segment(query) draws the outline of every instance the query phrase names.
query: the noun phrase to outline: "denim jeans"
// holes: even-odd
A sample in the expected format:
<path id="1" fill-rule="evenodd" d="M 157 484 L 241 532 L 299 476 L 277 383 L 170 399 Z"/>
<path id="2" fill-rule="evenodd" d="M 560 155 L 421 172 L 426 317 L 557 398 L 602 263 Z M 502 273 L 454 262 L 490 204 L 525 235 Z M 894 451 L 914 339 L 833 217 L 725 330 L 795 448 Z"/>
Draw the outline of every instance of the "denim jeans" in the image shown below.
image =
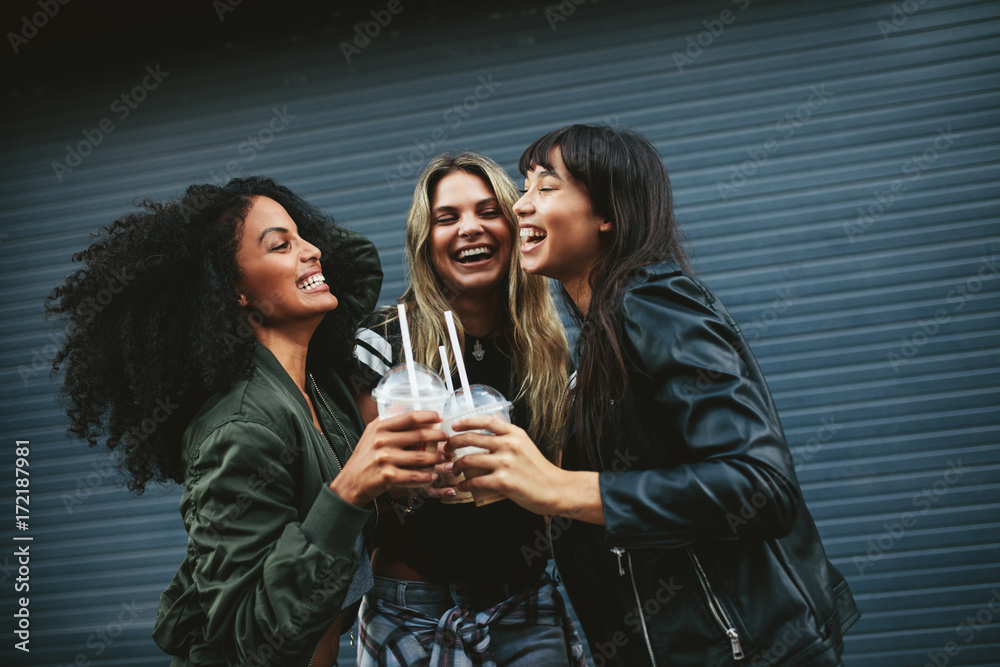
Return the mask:
<path id="1" fill-rule="evenodd" d="M 371 636 L 379 633 L 371 632 L 377 624 L 395 622 L 377 612 L 379 601 L 407 609 L 433 619 L 440 619 L 458 605 L 468 604 L 474 611 L 483 611 L 520 592 L 507 585 L 479 587 L 461 582 L 445 585 L 400 580 L 376 576 L 373 589 L 365 596 L 361 613 L 362 619 L 371 618 L 367 624 L 362 620 L 362 633 Z M 561 667 L 570 665 L 567 653 L 567 641 L 561 616 L 544 616 L 536 623 L 519 623 L 515 624 L 491 623 L 489 629 L 489 646 L 497 667 Z M 387 664 L 425 664 L 430 655 L 415 639 L 404 643 L 402 662 L 398 650 Z M 552 582 L 546 577 L 537 589 L 546 600 L 553 597 L 562 602 Z M 358 653 L 358 667 L 374 667 L 381 662 L 372 658 L 362 644 Z M 566 614 L 563 606 L 561 614 Z"/>

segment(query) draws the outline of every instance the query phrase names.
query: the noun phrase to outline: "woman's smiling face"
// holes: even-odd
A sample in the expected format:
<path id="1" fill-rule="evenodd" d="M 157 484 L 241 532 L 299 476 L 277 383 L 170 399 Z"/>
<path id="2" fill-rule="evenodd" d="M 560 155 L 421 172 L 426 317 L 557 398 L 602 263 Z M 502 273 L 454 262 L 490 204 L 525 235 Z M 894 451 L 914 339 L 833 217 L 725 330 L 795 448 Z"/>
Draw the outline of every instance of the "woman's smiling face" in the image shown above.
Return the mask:
<path id="1" fill-rule="evenodd" d="M 337 298 L 332 294 L 321 271 L 319 248 L 299 237 L 296 224 L 283 207 L 271 198 L 260 196 L 254 198 L 243 224 L 240 243 L 236 253 L 236 259 L 243 278 L 240 287 L 243 294 L 240 304 L 249 306 L 264 319 L 257 326 L 273 329 L 313 320 L 318 323 L 326 313 L 336 308 L 338 304 Z"/>
<path id="2" fill-rule="evenodd" d="M 514 206 L 520 229 L 521 249 L 521 268 L 528 273 L 543 275 L 561 281 L 572 294 L 603 252 L 605 243 L 600 234 L 611 230 L 611 223 L 594 213 L 589 195 L 585 187 L 569 173 L 562 159 L 560 150 L 557 146 L 549 154 L 550 169 L 536 164 L 526 173 L 524 193 Z"/>
<path id="3" fill-rule="evenodd" d="M 445 176 L 437 183 L 431 198 L 431 213 L 430 250 L 431 262 L 441 282 L 453 291 L 464 295 L 479 292 L 490 292 L 502 286 L 508 274 L 513 248 L 513 236 L 510 223 L 505 216 L 495 194 L 480 176 L 463 171 L 455 171 Z"/>

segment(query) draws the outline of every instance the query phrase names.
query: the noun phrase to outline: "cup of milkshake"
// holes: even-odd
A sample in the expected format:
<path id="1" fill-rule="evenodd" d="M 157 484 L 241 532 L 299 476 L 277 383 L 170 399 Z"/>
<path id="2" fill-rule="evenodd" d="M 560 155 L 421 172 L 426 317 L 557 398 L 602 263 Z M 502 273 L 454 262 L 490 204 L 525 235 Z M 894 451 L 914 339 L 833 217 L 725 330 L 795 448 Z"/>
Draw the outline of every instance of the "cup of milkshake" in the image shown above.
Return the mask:
<path id="1" fill-rule="evenodd" d="M 443 415 L 445 405 L 450 395 L 445 384 L 439 375 L 423 364 L 414 363 L 412 370 L 405 364 L 398 365 L 385 374 L 372 392 L 372 397 L 376 402 L 380 420 L 417 410 L 431 410 Z M 420 446 L 430 452 L 436 451 L 437 443 L 430 442 Z M 400 485 L 404 488 L 419 488 L 425 484 L 417 483 L 408 485 Z M 433 465 L 417 469 L 424 472 L 433 472 Z M 411 384 L 411 378 L 415 379 L 415 384 Z"/>
<path id="2" fill-rule="evenodd" d="M 498 391 L 485 385 L 471 385 L 467 393 L 465 388 L 458 389 L 447 401 L 444 407 L 442 428 L 449 437 L 464 432 L 494 435 L 485 429 L 456 432 L 451 427 L 454 422 L 468 417 L 490 415 L 510 424 L 511 403 Z M 498 492 L 484 489 L 471 492 L 476 506 L 482 506 L 507 498 Z M 486 449 L 469 445 L 455 450 L 455 457 L 459 458 L 472 453 L 488 453 Z M 489 473 L 486 469 L 470 468 L 464 472 L 465 478 L 470 479 Z"/>

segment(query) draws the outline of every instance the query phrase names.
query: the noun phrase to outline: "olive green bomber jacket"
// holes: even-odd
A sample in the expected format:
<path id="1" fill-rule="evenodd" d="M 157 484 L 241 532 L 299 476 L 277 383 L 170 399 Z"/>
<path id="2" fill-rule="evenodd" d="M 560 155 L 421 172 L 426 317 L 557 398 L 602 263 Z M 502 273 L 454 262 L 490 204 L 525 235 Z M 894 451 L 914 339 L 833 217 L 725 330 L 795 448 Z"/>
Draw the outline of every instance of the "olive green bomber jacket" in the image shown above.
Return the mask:
<path id="1" fill-rule="evenodd" d="M 307 380 L 307 387 L 327 438 L 315 429 L 308 406 L 297 386 L 266 347 L 257 345 L 252 376 L 210 399 L 190 423 L 184 438 L 186 473 L 180 509 L 188 536 L 187 555 L 160 601 L 153 637 L 162 650 L 174 656 L 171 666 L 274 665 L 307 666 L 321 637 L 339 612 L 358 563 L 353 546 L 374 510 L 351 505 L 332 492 L 328 485 L 341 469 L 364 426 L 346 384 L 333 373 L 326 374 L 322 391 Z M 382 279 L 375 248 L 365 239 L 351 237 L 373 274 L 357 304 L 369 309 L 374 305 Z"/>

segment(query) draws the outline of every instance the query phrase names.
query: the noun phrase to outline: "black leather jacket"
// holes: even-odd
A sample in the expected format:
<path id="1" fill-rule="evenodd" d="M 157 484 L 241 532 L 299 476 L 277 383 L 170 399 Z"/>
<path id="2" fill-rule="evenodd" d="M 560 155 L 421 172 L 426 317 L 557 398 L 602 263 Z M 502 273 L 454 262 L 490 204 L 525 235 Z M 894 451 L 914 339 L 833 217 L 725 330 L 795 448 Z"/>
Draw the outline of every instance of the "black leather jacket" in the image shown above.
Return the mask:
<path id="1" fill-rule="evenodd" d="M 605 527 L 554 516 L 550 528 L 555 560 L 585 631 L 596 666 L 687 665 L 816 666 L 841 665 L 842 635 L 860 615 L 845 580 L 827 559 L 813 520 L 804 504 L 777 412 L 760 370 L 733 318 L 708 288 L 670 263 L 645 267 L 634 277 L 624 296 L 625 351 L 636 370 L 630 372 L 628 397 L 604 429 L 600 485 Z"/>

